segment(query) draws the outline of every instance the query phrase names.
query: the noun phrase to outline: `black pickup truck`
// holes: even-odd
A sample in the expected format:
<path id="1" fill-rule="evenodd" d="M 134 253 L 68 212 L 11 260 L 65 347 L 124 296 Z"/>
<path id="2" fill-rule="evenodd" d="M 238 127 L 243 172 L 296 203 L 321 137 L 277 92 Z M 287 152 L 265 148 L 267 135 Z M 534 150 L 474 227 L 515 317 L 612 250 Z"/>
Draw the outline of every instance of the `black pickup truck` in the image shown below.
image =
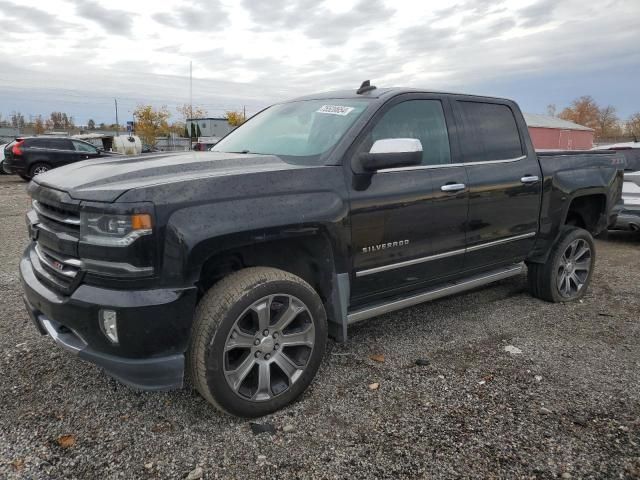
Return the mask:
<path id="1" fill-rule="evenodd" d="M 31 240 L 19 265 L 26 306 L 38 329 L 61 345 L 130 386 L 151 390 L 182 387 L 186 376 L 207 400 L 229 414 L 248 417 L 264 415 L 290 403 L 309 386 L 322 360 L 328 336 L 345 342 L 349 325 L 382 314 L 528 272 L 531 294 L 551 302 L 573 301 L 585 294 L 594 268 L 595 252 L 592 237 L 615 222 L 615 206 L 621 194 L 624 163 L 615 152 L 535 154 L 519 106 L 503 99 L 405 89 L 380 89 L 364 84 L 360 89 L 313 95 L 269 107 L 221 140 L 212 151 L 80 162 L 37 176 L 28 187 L 33 207 L 26 216 Z"/>

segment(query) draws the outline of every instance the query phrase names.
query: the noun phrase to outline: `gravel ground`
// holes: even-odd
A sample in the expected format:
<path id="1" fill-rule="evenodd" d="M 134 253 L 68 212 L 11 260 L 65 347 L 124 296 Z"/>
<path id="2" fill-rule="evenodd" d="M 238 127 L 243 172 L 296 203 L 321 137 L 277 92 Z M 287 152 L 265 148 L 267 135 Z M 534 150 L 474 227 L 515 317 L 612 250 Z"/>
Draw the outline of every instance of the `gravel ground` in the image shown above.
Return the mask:
<path id="1" fill-rule="evenodd" d="M 617 233 L 597 243 L 599 257 L 592 287 L 582 303 L 550 304 L 528 297 L 524 275 L 494 286 L 381 317 L 352 329 L 348 344 L 331 344 L 314 384 L 296 404 L 258 421 L 274 425 L 276 434 L 253 434 L 249 422 L 220 415 L 194 392 L 138 393 L 105 376 L 99 369 L 70 356 L 36 333 L 23 307 L 17 273 L 18 259 L 27 240 L 23 216 L 28 204 L 24 183 L 15 177 L 1 176 L 0 323 L 0 478 L 267 478 L 390 478 L 407 477 L 440 478 L 480 477 L 497 478 L 640 478 L 640 235 Z M 370 355 L 384 355 L 384 362 L 372 361 Z M 418 358 L 428 359 L 428 365 L 414 365 Z M 521 353 L 504 351 L 507 346 L 515 346 Z M 379 382 L 377 391 L 367 387 Z"/>

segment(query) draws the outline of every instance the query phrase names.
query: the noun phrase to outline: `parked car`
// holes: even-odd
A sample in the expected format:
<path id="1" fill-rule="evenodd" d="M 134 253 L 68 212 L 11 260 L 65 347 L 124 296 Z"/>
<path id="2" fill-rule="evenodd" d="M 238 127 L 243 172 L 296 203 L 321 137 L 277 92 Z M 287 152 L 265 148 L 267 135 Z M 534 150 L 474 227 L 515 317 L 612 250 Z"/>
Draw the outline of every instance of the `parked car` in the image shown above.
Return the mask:
<path id="1" fill-rule="evenodd" d="M 110 159 L 77 163 L 36 177 L 27 188 L 34 206 L 27 216 L 30 241 L 19 266 L 28 311 L 40 333 L 50 335 L 58 345 L 99 366 L 127 385 L 148 390 L 180 388 L 186 371 L 199 392 L 212 404 L 230 414 L 246 417 L 264 416 L 289 404 L 309 386 L 323 358 L 328 335 L 345 342 L 351 325 L 366 319 L 518 275 L 528 266 L 529 289 L 534 296 L 550 302 L 576 301 L 586 293 L 595 267 L 595 247 L 592 237 L 613 224 L 622 186 L 622 162 L 617 152 L 535 152 L 522 113 L 513 100 L 406 89 L 380 89 L 364 84 L 360 89 L 307 96 L 267 108 L 222 139 L 212 151 L 197 155 L 163 155 L 152 160 Z M 389 320 L 387 328 L 403 328 Z"/>
<path id="2" fill-rule="evenodd" d="M 7 173 L 16 174 L 28 181 L 38 175 L 58 167 L 83 160 L 101 157 L 106 154 L 89 143 L 78 139 L 61 137 L 37 136 L 39 137 L 25 137 L 19 138 L 7 145 L 4 150 L 5 158 L 4 168 Z"/>
<path id="3" fill-rule="evenodd" d="M 4 170 L 4 163 L 5 157 L 4 150 L 7 144 L 0 144 L 0 174 L 4 174 L 6 173 Z"/>

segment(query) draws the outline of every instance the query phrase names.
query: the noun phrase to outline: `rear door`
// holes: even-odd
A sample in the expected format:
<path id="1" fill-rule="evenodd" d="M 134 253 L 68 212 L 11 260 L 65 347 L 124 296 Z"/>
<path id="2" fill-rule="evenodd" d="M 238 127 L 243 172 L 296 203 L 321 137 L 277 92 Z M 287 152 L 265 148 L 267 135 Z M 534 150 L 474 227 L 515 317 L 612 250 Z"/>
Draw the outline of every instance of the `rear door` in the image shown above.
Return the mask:
<path id="1" fill-rule="evenodd" d="M 468 178 L 469 194 L 469 210 L 467 224 L 467 252 L 465 256 L 465 271 L 500 264 L 522 261 L 531 250 L 538 228 L 542 183 L 542 176 L 537 156 L 521 132 L 527 129 L 515 104 L 470 98 L 454 100 L 459 127 L 462 157 Z"/>
<path id="2" fill-rule="evenodd" d="M 361 188 L 351 187 L 351 214 L 354 276 L 352 286 L 352 305 L 367 303 L 375 298 L 418 288 L 422 285 L 459 273 L 463 268 L 467 209 L 466 174 L 463 167 L 454 165 L 458 154 L 456 142 L 450 142 L 448 124 L 452 122 L 450 107 L 445 97 L 423 94 L 413 94 L 398 97 L 387 103 L 374 117 L 370 125 L 361 133 L 352 165 L 357 161 L 357 154 L 368 151 L 376 140 L 392 138 L 414 138 L 422 141 L 423 157 L 421 166 L 380 170 L 371 176 L 369 184 Z M 458 187 L 441 189 L 446 184 Z"/>

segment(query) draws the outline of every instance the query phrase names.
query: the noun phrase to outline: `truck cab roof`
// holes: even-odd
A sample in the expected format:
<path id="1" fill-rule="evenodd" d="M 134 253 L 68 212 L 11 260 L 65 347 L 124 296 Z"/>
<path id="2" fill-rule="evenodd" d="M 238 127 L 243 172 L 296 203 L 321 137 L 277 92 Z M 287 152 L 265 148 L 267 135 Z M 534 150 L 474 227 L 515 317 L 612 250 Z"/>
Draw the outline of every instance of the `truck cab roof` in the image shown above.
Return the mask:
<path id="1" fill-rule="evenodd" d="M 486 100 L 490 100 L 513 103 L 513 101 L 505 98 L 477 95 L 472 95 L 453 92 L 440 91 L 432 89 L 417 88 L 411 87 L 375 87 L 362 93 L 357 93 L 357 90 L 340 90 L 323 92 L 302 96 L 286 101 L 286 103 L 291 102 L 307 100 L 336 99 L 355 99 L 362 98 L 386 100 L 397 95 L 416 93 L 445 95 L 471 97 Z"/>

